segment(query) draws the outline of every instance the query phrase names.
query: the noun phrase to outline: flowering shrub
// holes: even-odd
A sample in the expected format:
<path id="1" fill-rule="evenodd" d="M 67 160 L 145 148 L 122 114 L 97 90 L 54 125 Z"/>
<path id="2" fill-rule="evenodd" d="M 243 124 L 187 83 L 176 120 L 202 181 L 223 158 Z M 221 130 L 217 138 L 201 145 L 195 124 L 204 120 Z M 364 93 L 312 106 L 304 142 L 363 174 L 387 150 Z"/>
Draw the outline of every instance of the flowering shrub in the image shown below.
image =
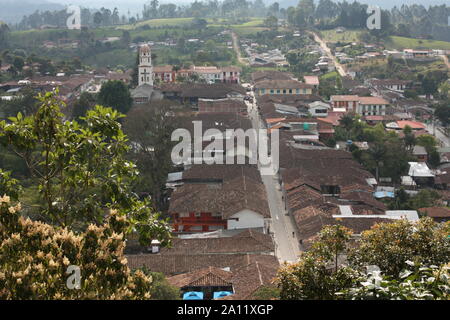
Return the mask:
<path id="1" fill-rule="evenodd" d="M 357 285 L 338 294 L 347 299 L 358 300 L 440 300 L 450 300 L 450 263 L 440 267 L 433 265 L 429 266 L 425 266 L 418 263 L 407 261 L 409 268 L 400 273 L 397 279 L 384 275 L 379 271 L 375 271 L 361 276 L 358 280 Z"/>
<path id="2" fill-rule="evenodd" d="M 20 204 L 14 204 L 7 195 L 0 197 L 0 299 L 143 299 L 150 298 L 151 278 L 147 276 L 141 271 L 131 273 L 127 265 L 127 261 L 123 254 L 124 246 L 124 232 L 129 227 L 129 223 L 125 217 L 112 210 L 103 225 L 90 225 L 85 232 L 77 234 L 67 228 L 60 228 L 44 223 L 31 220 L 20 215 L 21 208 Z M 81 272 L 79 289 L 71 289 L 67 286 L 69 274 L 65 274 L 70 265 L 79 267 Z"/>

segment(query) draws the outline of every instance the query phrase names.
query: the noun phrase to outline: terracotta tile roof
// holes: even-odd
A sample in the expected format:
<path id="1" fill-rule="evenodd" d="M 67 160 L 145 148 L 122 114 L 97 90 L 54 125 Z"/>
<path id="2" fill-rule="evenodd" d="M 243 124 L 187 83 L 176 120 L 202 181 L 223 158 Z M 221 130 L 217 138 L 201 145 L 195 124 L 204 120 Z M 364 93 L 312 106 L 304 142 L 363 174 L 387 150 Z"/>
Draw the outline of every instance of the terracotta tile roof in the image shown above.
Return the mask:
<path id="1" fill-rule="evenodd" d="M 401 121 L 397 121 L 398 126 L 402 129 L 403 129 L 407 126 L 411 127 L 413 129 L 425 129 L 426 127 L 423 123 L 417 122 L 416 121 L 400 120 Z"/>
<path id="2" fill-rule="evenodd" d="M 184 128 L 190 131 L 191 135 L 194 134 L 194 121 L 201 121 L 203 130 L 202 134 L 207 130 L 213 128 L 218 129 L 223 132 L 228 129 L 242 129 L 245 131 L 252 128 L 252 124 L 250 120 L 246 117 L 233 113 L 197 113 L 186 116 L 178 116 L 175 121 L 178 128 Z"/>
<path id="3" fill-rule="evenodd" d="M 254 299 L 253 295 L 257 290 L 263 286 L 271 285 L 275 279 L 279 268 L 279 264 L 275 257 L 271 259 L 266 259 L 266 261 L 256 261 L 250 264 L 241 267 L 235 271 L 232 280 L 234 291 L 233 295 L 229 296 L 227 300 L 245 300 Z"/>
<path id="4" fill-rule="evenodd" d="M 177 213 L 203 212 L 220 213 L 223 219 L 227 219 L 239 212 L 246 209 L 257 213 L 266 218 L 270 218 L 270 214 L 267 202 L 264 184 L 242 176 L 231 180 L 216 184 L 185 184 L 178 188 L 172 193 L 169 209 L 170 214 Z"/>
<path id="5" fill-rule="evenodd" d="M 243 164 L 244 165 L 235 164 L 237 165 L 215 164 L 208 165 L 206 164 L 199 165 L 193 165 L 187 170 L 183 171 L 183 180 L 185 183 L 196 182 L 211 180 L 219 180 L 223 181 L 232 180 L 243 176 L 256 182 L 262 182 L 259 170 L 258 171 L 257 165 Z"/>
<path id="6" fill-rule="evenodd" d="M 422 208 L 418 209 L 418 211 L 430 217 L 435 218 L 450 218 L 450 208 L 446 207 L 425 207 L 427 208 Z"/>
<path id="7" fill-rule="evenodd" d="M 297 89 L 297 88 L 301 89 L 305 88 L 306 89 L 311 89 L 314 87 L 311 85 L 307 84 L 294 80 L 263 80 L 265 81 L 260 81 L 255 84 L 254 86 L 255 88 L 276 89 Z"/>
<path id="8" fill-rule="evenodd" d="M 360 97 L 356 95 L 333 95 L 330 97 L 331 101 L 349 101 L 347 102 L 355 101 L 359 101 Z"/>
<path id="9" fill-rule="evenodd" d="M 303 245 L 307 248 L 309 248 L 316 238 L 318 234 L 325 225 L 341 225 L 353 230 L 354 234 L 359 234 L 364 231 L 368 230 L 378 223 L 387 222 L 392 222 L 392 220 L 387 218 L 365 218 L 351 217 L 333 218 L 333 215 L 337 213 L 338 211 L 337 205 L 328 203 L 324 203 L 319 205 L 312 205 L 294 212 L 294 216 L 299 232 L 299 238 L 303 241 Z"/>
<path id="10" fill-rule="evenodd" d="M 190 98 L 218 99 L 227 98 L 227 95 L 233 93 L 238 93 L 244 95 L 246 94 L 246 89 L 241 86 L 237 84 L 215 83 L 217 84 L 198 84 L 200 83 L 190 84 L 164 83 L 159 86 L 159 89 L 164 93 L 171 92 L 175 92 L 181 95 L 181 97 Z"/>
<path id="11" fill-rule="evenodd" d="M 384 99 L 380 97 L 360 97 L 359 99 L 359 103 L 365 105 L 387 105 L 390 103 Z"/>
<path id="12" fill-rule="evenodd" d="M 258 72 L 253 72 L 251 75 L 252 81 L 255 82 L 263 80 L 291 80 L 293 77 L 293 75 L 289 73 L 277 71 L 256 71 Z"/>
<path id="13" fill-rule="evenodd" d="M 182 274 L 167 278 L 167 280 L 170 284 L 179 288 L 196 286 L 197 287 L 220 286 L 232 286 L 231 280 L 233 275 L 230 271 L 226 271 L 222 269 L 215 267 L 209 267 Z"/>
<path id="14" fill-rule="evenodd" d="M 172 72 L 173 70 L 173 66 L 169 65 L 164 65 L 166 66 L 154 66 L 153 68 L 153 72 L 157 73 L 168 72 Z"/>
<path id="15" fill-rule="evenodd" d="M 233 295 L 227 297 L 226 300 L 245 300 L 252 299 L 253 293 L 263 286 L 272 284 L 279 268 L 279 264 L 277 260 L 274 256 L 269 256 L 263 257 L 261 256 L 255 259 L 248 259 L 249 263 L 234 267 L 232 271 L 225 271 L 219 268 L 210 266 L 205 268 L 178 275 L 173 276 L 167 279 L 170 284 L 180 288 L 187 287 L 233 286 Z"/>
<path id="16" fill-rule="evenodd" d="M 218 268 L 229 268 L 232 272 L 241 267 L 252 263 L 256 261 L 277 261 L 276 257 L 272 255 L 256 254 L 248 254 L 244 253 L 238 254 L 207 254 L 201 255 L 191 254 L 181 255 L 159 254 L 140 254 L 126 255 L 129 268 L 134 269 L 145 267 L 154 272 L 159 272 L 163 273 L 167 276 L 171 276 L 205 268 L 210 266 Z"/>
<path id="17" fill-rule="evenodd" d="M 317 76 L 305 76 L 303 77 L 304 79 L 306 84 L 315 85 L 319 85 L 320 81 L 319 83 L 319 77 Z"/>
<path id="18" fill-rule="evenodd" d="M 173 239 L 171 248 L 161 248 L 161 254 L 176 255 L 189 255 L 220 254 L 227 254 L 246 253 L 250 254 L 263 253 L 267 254 L 274 251 L 274 245 L 271 236 L 263 233 L 252 230 L 246 230 L 232 237 L 210 238 L 203 238 L 185 239 L 177 238 Z"/>

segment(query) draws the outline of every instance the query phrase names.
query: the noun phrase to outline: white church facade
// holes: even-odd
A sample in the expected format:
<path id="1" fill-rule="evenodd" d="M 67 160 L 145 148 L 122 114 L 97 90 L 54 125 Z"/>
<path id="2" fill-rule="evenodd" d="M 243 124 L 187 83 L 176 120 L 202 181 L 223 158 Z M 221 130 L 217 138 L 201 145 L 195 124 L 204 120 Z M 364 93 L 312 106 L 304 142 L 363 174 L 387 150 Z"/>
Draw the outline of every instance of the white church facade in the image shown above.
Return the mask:
<path id="1" fill-rule="evenodd" d="M 138 87 L 131 91 L 131 95 L 135 104 L 144 104 L 149 102 L 152 100 L 162 100 L 162 94 L 158 91 L 154 89 L 153 84 L 153 69 L 151 53 L 151 49 L 149 45 L 145 44 L 139 48 L 139 55 L 138 78 Z"/>

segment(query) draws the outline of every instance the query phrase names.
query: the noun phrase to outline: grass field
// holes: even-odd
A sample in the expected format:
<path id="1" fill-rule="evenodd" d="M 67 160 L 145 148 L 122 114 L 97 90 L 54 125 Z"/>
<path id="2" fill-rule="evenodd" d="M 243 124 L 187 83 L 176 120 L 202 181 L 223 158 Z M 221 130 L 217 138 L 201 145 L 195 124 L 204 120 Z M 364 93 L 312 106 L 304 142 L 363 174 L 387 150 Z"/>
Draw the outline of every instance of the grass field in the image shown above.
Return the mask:
<path id="1" fill-rule="evenodd" d="M 337 77 L 338 77 L 338 73 L 335 71 L 328 73 L 321 76 L 320 79 L 322 80 L 326 80 L 333 79 Z"/>
<path id="2" fill-rule="evenodd" d="M 392 36 L 389 41 L 385 42 L 388 48 L 399 49 L 403 49 L 407 48 L 414 49 L 435 49 L 450 50 L 450 42 L 431 40 L 420 39 L 408 38 L 404 37 Z"/>
<path id="3" fill-rule="evenodd" d="M 194 18 L 172 18 L 168 19 L 153 19 L 139 22 L 135 24 L 126 25 L 118 27 L 117 28 L 117 29 L 122 30 L 131 30 L 147 25 L 151 27 L 175 26 L 185 26 L 191 24 Z"/>
<path id="4" fill-rule="evenodd" d="M 362 30 L 348 30 L 342 33 L 338 33 L 334 30 L 324 30 L 326 31 L 321 31 L 322 36 L 324 41 L 329 42 L 335 43 L 338 42 L 358 42 L 359 40 L 359 36 L 362 32 Z"/>

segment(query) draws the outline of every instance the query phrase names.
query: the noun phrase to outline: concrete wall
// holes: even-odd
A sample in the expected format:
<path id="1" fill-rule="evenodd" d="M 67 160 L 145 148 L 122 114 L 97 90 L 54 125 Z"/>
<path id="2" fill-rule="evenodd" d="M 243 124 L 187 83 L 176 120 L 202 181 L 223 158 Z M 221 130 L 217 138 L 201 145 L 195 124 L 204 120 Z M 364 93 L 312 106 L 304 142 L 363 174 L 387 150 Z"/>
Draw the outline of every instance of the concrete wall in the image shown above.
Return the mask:
<path id="1" fill-rule="evenodd" d="M 264 217 L 256 212 L 246 209 L 245 209 L 233 215 L 227 222 L 227 229 L 235 229 L 256 228 L 264 228 L 265 224 Z M 230 220 L 234 218 L 239 218 L 240 221 Z"/>

